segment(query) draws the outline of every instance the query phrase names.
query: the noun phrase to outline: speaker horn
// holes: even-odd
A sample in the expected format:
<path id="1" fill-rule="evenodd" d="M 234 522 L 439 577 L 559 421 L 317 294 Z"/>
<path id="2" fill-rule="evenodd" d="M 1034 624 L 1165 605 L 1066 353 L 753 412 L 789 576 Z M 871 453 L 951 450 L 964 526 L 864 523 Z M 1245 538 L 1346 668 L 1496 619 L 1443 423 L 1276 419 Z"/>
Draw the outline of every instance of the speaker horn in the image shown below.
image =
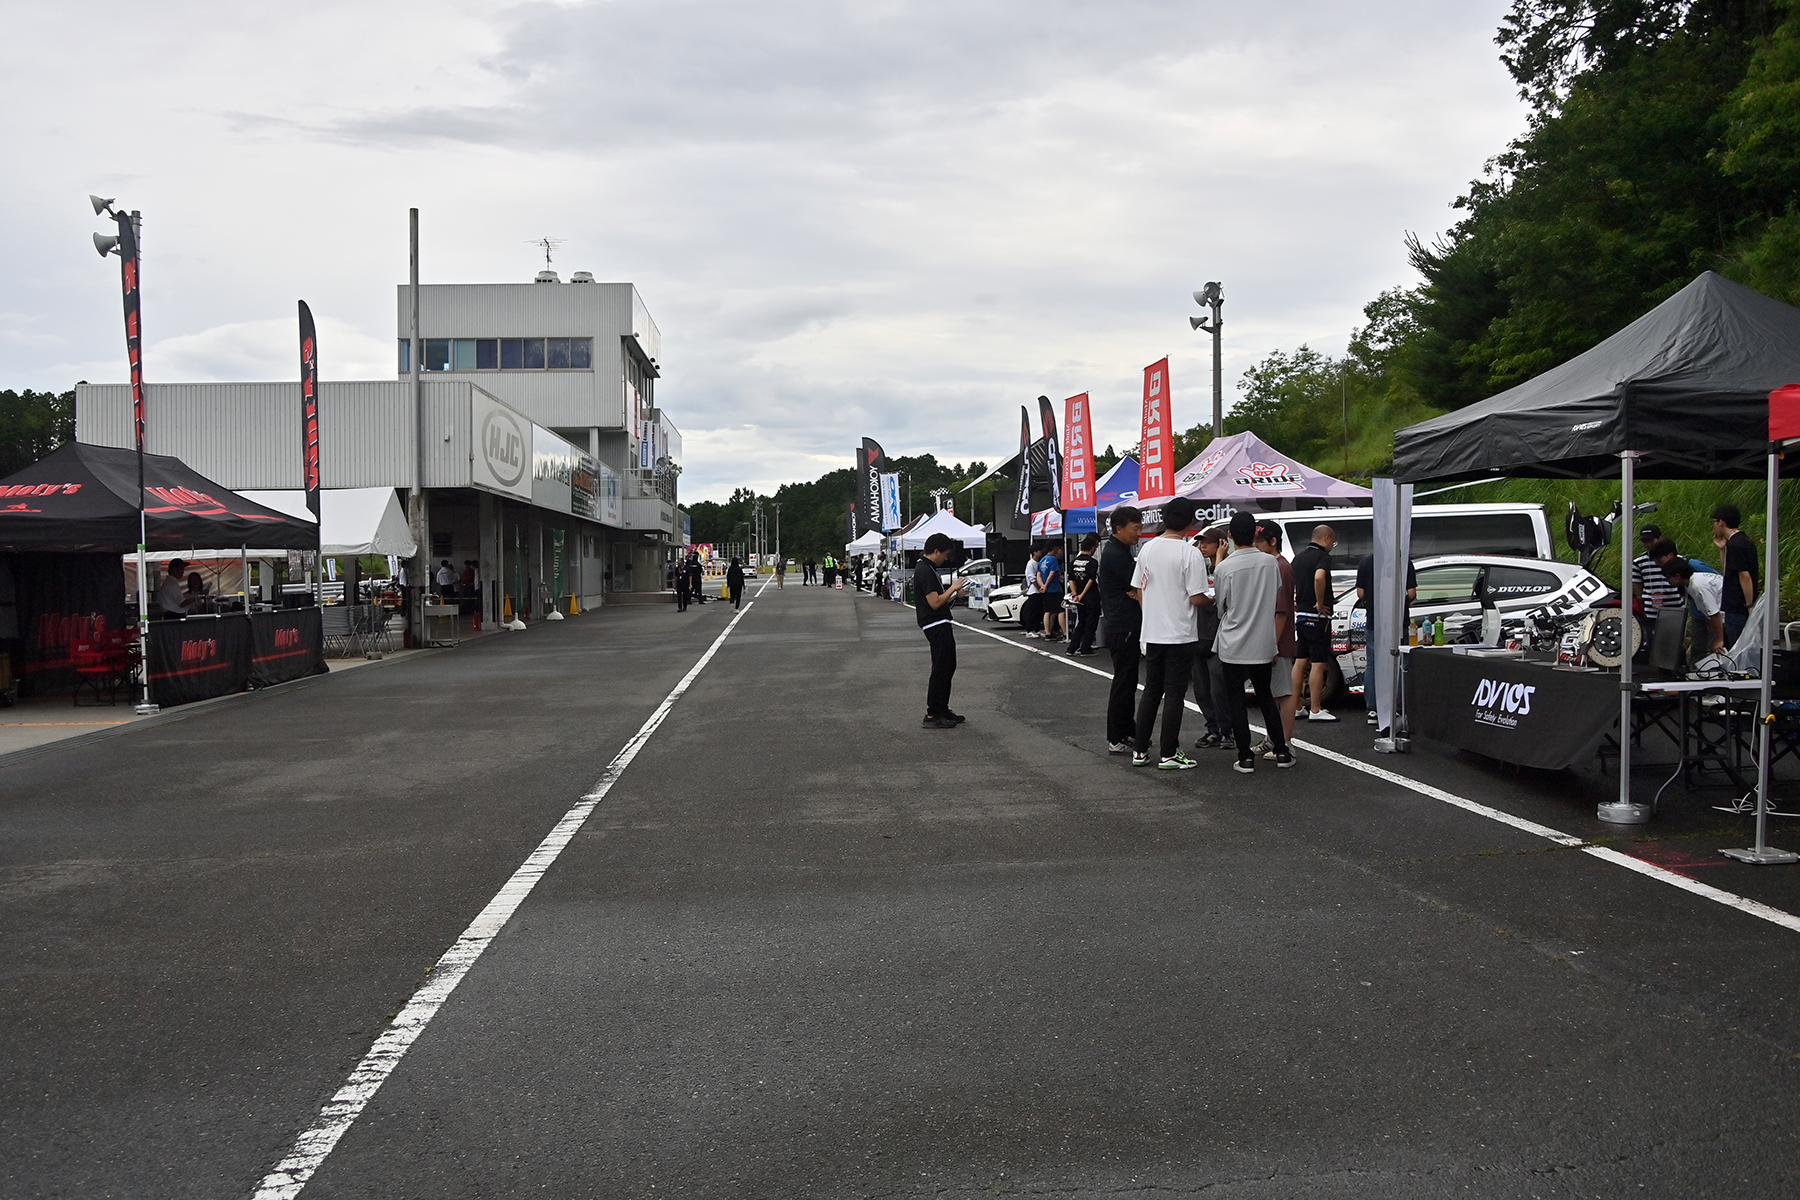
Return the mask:
<path id="1" fill-rule="evenodd" d="M 94 210 L 95 214 L 98 215 L 108 210 L 115 200 L 100 197 L 90 194 L 89 198 Z"/>
<path id="2" fill-rule="evenodd" d="M 96 249 L 100 256 L 104 257 L 116 251 L 119 241 L 117 236 L 93 233 L 93 241 Z"/>
<path id="3" fill-rule="evenodd" d="M 1190 316 L 1190 324 L 1193 330 L 1199 330 L 1207 326 L 1207 318 L 1198 316 Z M 99 235 L 95 235 L 98 241 Z"/>

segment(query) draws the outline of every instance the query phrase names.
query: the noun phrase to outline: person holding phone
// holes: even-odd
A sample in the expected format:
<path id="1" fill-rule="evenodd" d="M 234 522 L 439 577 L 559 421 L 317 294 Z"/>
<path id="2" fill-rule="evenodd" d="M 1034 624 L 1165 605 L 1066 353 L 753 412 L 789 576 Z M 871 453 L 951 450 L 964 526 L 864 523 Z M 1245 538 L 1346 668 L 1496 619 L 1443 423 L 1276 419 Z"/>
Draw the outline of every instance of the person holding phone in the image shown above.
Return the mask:
<path id="1" fill-rule="evenodd" d="M 913 589 L 915 610 L 919 625 L 929 644 L 932 664 L 927 693 L 926 709 L 922 724 L 925 728 L 952 729 L 965 720 L 948 707 L 956 660 L 953 617 L 950 608 L 952 601 L 967 587 L 968 579 L 960 578 L 946 588 L 938 572 L 956 550 L 956 543 L 941 531 L 927 537 L 922 557 L 916 567 Z"/>

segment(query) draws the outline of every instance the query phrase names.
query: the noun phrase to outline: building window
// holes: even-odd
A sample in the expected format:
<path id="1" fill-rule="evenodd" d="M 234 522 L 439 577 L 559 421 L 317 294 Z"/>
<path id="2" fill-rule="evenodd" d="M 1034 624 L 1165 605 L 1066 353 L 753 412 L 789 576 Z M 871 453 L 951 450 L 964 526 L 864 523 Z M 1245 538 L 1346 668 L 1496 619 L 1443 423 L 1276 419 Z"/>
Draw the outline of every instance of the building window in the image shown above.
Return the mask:
<path id="1" fill-rule="evenodd" d="M 429 372 L 454 371 L 459 372 L 533 370 L 592 370 L 592 338 L 551 338 L 485 338 L 425 339 L 420 369 Z M 403 374 L 410 372 L 410 341 L 403 339 L 398 342 L 399 372 Z"/>

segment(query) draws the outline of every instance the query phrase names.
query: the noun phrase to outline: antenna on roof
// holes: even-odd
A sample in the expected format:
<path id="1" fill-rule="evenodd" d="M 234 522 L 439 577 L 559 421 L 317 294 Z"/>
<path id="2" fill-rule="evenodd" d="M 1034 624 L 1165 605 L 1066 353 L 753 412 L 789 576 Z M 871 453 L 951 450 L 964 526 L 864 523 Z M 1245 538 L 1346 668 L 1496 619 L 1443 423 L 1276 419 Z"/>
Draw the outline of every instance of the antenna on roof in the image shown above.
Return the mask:
<path id="1" fill-rule="evenodd" d="M 564 240 L 546 236 L 540 238 L 527 240 L 527 243 L 541 248 L 544 252 L 546 270 L 551 266 L 552 256 L 553 251 L 561 246 Z"/>

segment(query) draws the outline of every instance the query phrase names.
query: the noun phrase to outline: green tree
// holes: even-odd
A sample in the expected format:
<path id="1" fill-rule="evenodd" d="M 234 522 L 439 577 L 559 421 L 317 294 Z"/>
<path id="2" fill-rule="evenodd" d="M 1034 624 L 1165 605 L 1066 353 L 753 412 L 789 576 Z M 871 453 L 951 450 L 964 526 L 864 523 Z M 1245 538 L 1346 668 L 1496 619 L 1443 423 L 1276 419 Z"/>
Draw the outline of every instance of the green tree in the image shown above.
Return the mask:
<path id="1" fill-rule="evenodd" d="M 39 460 L 75 437 L 75 392 L 71 390 L 61 394 L 27 391 L 0 390 L 0 477 L 8 476 Z"/>

